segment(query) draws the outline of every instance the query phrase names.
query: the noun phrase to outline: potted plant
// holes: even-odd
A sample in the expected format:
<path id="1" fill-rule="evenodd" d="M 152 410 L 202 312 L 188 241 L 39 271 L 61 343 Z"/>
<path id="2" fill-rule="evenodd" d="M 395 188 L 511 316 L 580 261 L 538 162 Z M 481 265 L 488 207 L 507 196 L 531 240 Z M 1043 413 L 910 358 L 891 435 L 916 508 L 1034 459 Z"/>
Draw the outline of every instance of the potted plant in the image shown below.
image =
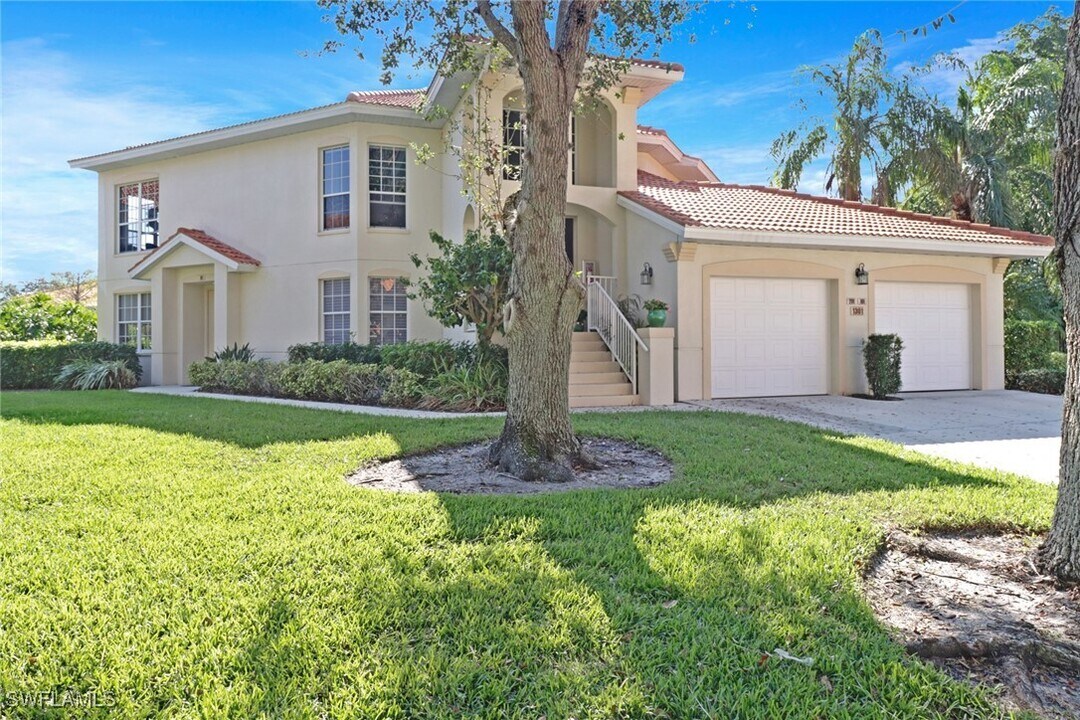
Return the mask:
<path id="1" fill-rule="evenodd" d="M 661 300 L 655 298 L 646 301 L 643 306 L 647 313 L 648 323 L 649 327 L 662 327 L 666 324 L 667 318 L 667 313 L 669 308 L 668 304 Z"/>

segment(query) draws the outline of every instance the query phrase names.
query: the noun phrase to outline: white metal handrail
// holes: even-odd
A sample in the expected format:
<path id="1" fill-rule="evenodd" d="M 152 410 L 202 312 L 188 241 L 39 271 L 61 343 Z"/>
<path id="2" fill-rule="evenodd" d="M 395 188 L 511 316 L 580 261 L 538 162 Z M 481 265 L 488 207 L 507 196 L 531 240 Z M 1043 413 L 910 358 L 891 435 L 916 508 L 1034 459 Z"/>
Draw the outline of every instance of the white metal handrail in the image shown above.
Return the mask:
<path id="1" fill-rule="evenodd" d="M 632 384 L 632 393 L 637 395 L 637 347 L 647 352 L 648 348 L 631 323 L 622 313 L 605 285 L 609 280 L 613 290 L 615 278 L 599 276 L 589 276 L 587 284 L 587 326 L 590 331 L 596 331 L 611 352 L 615 360 Z"/>

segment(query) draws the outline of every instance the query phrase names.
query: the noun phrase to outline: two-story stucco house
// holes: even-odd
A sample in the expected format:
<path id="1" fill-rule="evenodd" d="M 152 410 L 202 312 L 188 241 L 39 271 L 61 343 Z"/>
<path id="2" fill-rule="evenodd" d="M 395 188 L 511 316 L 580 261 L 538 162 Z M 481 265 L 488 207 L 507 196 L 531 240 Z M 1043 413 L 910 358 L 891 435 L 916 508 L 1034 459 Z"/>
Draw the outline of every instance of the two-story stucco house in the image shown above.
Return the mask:
<path id="1" fill-rule="evenodd" d="M 861 344 L 870 332 L 897 332 L 905 339 L 904 384 L 906 391 L 1003 387 L 1003 273 L 1011 259 L 1046 256 L 1050 238 L 765 187 L 722 184 L 702 161 L 682 152 L 662 129 L 637 125 L 638 109 L 684 76 L 681 66 L 637 60 L 599 108 L 574 118 L 565 247 L 575 266 L 602 277 L 609 295 L 636 294 L 668 301 L 674 330 L 673 392 L 676 399 L 862 392 Z M 74 160 L 70 165 L 99 173 L 99 334 L 106 340 L 135 343 L 144 355 L 151 384 L 184 384 L 189 364 L 231 343 L 250 343 L 261 356 L 282 360 L 289 345 L 310 341 L 394 343 L 409 340 L 468 336 L 444 330 L 407 296 L 399 279 L 417 273 L 409 255 L 430 253 L 429 230 L 457 238 L 476 223 L 476 210 L 463 194 L 455 157 L 447 152 L 419 165 L 413 147 L 446 148 L 451 126 L 420 107 L 439 104 L 453 119 L 463 104 L 461 79 L 436 77 L 426 91 L 356 91 L 339 103 Z M 523 118 L 517 77 L 505 72 L 483 79 L 501 107 L 490 111 L 507 147 L 519 144 Z M 620 377 L 608 371 L 595 377 L 596 385 L 614 384 Z M 638 402 L 628 390 L 620 403 Z M 605 362 L 596 371 L 620 370 Z"/>

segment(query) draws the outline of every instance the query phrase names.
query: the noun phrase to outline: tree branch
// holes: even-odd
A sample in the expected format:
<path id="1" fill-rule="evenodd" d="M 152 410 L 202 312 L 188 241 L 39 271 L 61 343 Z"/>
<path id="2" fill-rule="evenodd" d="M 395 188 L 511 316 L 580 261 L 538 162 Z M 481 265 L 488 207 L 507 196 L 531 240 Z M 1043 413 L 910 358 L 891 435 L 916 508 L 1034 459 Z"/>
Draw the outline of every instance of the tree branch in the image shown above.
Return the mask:
<path id="1" fill-rule="evenodd" d="M 487 27 L 491 32 L 495 40 L 506 48 L 516 60 L 520 62 L 519 54 L 520 50 L 518 40 L 514 35 L 495 14 L 490 0 L 477 0 L 475 11 L 482 19 Z"/>

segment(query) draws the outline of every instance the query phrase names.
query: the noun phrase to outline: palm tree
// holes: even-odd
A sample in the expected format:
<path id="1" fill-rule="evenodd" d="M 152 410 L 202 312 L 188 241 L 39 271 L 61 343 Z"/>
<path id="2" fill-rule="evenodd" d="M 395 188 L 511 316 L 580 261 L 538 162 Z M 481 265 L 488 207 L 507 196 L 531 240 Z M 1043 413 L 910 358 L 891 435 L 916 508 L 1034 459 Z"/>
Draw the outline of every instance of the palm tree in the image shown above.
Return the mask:
<path id="1" fill-rule="evenodd" d="M 830 153 L 826 190 L 849 200 L 862 200 L 863 162 L 869 162 L 875 178 L 874 201 L 891 201 L 899 184 L 897 180 L 905 163 L 897 149 L 910 143 L 912 123 L 900 116 L 914 104 L 907 102 L 916 96 L 906 79 L 896 79 L 887 69 L 887 57 L 879 31 L 869 30 L 858 37 L 845 61 L 838 65 L 826 64 L 819 67 L 804 67 L 799 71 L 817 85 L 819 94 L 830 97 L 834 109 L 831 121 L 817 120 L 782 134 L 772 143 L 771 154 L 779 162 L 773 178 L 774 185 L 785 188 L 796 188 L 806 167 L 825 153 Z"/>

